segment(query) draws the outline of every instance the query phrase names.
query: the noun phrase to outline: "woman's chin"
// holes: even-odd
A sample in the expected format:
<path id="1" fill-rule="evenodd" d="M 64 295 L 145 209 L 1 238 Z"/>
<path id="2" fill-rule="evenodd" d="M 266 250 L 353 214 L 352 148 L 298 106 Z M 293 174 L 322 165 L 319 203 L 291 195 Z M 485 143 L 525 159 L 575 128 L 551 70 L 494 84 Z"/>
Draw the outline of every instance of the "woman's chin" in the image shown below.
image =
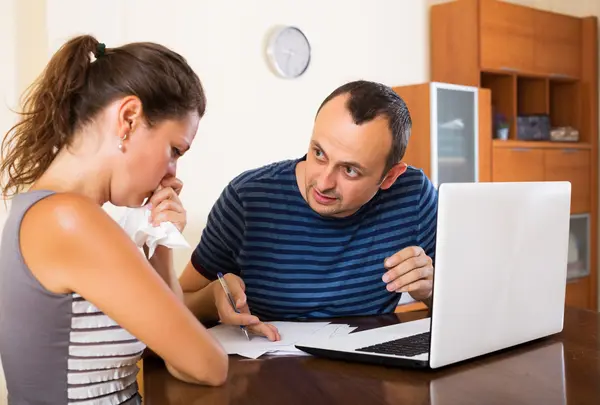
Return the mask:
<path id="1" fill-rule="evenodd" d="M 146 204 L 153 193 L 149 193 L 139 196 L 130 196 L 129 198 L 125 198 L 118 201 L 111 201 L 110 203 L 116 206 L 131 208 L 137 208 Z"/>

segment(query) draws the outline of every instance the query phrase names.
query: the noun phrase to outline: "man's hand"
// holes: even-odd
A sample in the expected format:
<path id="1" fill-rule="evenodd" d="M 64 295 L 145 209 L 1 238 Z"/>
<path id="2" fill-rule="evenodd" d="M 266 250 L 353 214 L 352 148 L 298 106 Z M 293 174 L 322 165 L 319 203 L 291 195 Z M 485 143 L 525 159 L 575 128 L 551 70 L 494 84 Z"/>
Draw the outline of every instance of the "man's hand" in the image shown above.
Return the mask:
<path id="1" fill-rule="evenodd" d="M 277 341 L 281 339 L 278 331 L 275 326 L 261 322 L 256 316 L 251 315 L 246 301 L 245 289 L 245 285 L 240 277 L 229 273 L 224 275 L 224 278 L 240 313 L 235 312 L 224 290 L 217 279 L 212 284 L 215 305 L 220 321 L 225 324 L 248 326 L 248 332 L 260 335 L 267 337 L 271 341 Z"/>
<path id="2" fill-rule="evenodd" d="M 414 299 L 422 301 L 431 297 L 432 291 L 433 267 L 431 258 L 426 255 L 422 248 L 416 246 L 412 246 L 403 249 L 385 260 L 384 265 L 387 271 L 382 277 L 383 281 L 387 283 L 387 291 L 408 292 Z"/>

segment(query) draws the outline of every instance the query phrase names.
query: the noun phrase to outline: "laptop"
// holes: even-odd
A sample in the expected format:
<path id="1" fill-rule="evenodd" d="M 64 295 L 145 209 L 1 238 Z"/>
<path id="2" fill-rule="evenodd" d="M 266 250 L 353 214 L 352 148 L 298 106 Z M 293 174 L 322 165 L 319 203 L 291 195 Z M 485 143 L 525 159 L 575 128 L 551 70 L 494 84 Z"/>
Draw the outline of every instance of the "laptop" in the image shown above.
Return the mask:
<path id="1" fill-rule="evenodd" d="M 436 369 L 561 332 L 563 327 L 569 233 L 571 186 L 570 182 L 507 182 L 481 183 L 443 183 L 439 188 L 435 265 L 431 317 L 363 331 L 327 340 L 299 342 L 297 348 L 314 356 L 392 366 Z"/>

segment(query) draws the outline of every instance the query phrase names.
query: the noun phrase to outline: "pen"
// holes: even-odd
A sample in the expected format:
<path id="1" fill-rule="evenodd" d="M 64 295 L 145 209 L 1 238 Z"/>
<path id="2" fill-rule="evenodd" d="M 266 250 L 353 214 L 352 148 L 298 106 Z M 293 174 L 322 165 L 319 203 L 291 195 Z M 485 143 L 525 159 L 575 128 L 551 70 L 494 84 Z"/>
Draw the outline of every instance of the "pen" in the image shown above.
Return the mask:
<path id="1" fill-rule="evenodd" d="M 217 274 L 219 281 L 223 288 L 233 308 L 233 309 L 236 313 L 240 313 L 240 312 L 236 307 L 235 303 L 226 283 L 226 282 L 221 272 L 217 273 Z M 244 333 L 247 339 L 250 340 L 249 337 L 246 327 L 242 325 L 240 325 L 240 327 Z"/>

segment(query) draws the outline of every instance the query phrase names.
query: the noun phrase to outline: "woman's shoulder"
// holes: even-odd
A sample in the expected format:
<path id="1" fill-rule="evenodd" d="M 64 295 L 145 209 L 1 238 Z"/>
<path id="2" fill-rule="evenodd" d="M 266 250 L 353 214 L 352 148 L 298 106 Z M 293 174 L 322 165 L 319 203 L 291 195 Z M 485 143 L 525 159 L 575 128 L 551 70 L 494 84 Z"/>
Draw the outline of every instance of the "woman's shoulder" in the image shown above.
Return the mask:
<path id="1" fill-rule="evenodd" d="M 124 247 L 132 242 L 119 226 L 99 204 L 84 196 L 73 193 L 54 193 L 33 205 L 23 217 L 20 232 L 20 245 L 22 256 L 32 272 L 47 289 L 56 293 L 70 292 L 72 277 L 94 267 L 92 263 L 100 261 L 100 255 L 109 256 L 119 253 L 114 249 L 115 245 Z"/>
<path id="2" fill-rule="evenodd" d="M 23 217 L 21 233 L 21 238 L 25 239 L 46 234 L 60 236 L 85 236 L 91 229 L 101 233 L 119 227 L 102 207 L 88 197 L 76 193 L 66 192 L 57 192 L 49 195 L 32 205 Z"/>

